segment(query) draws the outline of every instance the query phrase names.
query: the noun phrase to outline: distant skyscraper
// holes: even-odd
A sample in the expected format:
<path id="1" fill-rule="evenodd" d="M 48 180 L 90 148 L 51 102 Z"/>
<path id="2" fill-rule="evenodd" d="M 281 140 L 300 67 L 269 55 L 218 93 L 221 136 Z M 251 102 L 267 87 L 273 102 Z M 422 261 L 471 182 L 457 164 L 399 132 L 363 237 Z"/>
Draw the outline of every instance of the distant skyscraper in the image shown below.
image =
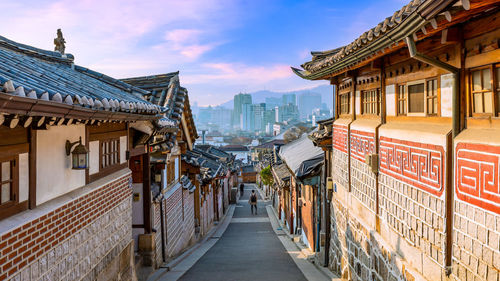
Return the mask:
<path id="1" fill-rule="evenodd" d="M 288 104 L 280 106 L 281 107 L 275 109 L 276 111 L 276 122 L 281 122 L 294 120 L 298 120 L 299 118 L 299 112 L 296 105 L 294 105 L 290 103 L 288 103 Z"/>
<path id="2" fill-rule="evenodd" d="M 283 94 L 282 99 L 282 105 L 286 105 L 292 103 L 290 104 L 297 105 L 296 100 L 296 95 L 294 94 Z"/>
<path id="3" fill-rule="evenodd" d="M 266 97 L 265 100 L 266 108 L 268 109 L 275 108 L 273 107 L 281 105 L 282 101 L 282 99 L 280 98 L 270 97 Z"/>
<path id="4" fill-rule="evenodd" d="M 252 98 L 250 94 L 245 94 L 241 93 L 234 96 L 234 104 L 232 122 L 232 126 L 237 128 L 239 129 L 243 129 L 241 122 L 242 118 L 242 112 L 244 103 L 245 104 L 252 104 Z"/>
<path id="5" fill-rule="evenodd" d="M 254 105 L 245 103 L 246 104 L 242 104 L 242 112 L 240 115 L 240 126 L 241 130 L 246 131 L 253 131 L 254 125 L 254 119 L 253 106 Z"/>
<path id="6" fill-rule="evenodd" d="M 300 95 L 299 94 L 298 103 L 298 107 L 300 114 L 300 118 L 303 119 L 307 119 L 308 116 L 311 115 L 313 110 L 317 108 L 321 108 L 321 95 L 317 93 L 313 93 L 307 92 Z"/>
<path id="7" fill-rule="evenodd" d="M 264 131 L 265 129 L 264 118 L 264 114 L 266 110 L 266 104 L 264 103 L 260 103 L 258 104 L 254 104 L 252 105 L 253 109 L 254 126 L 251 131 Z"/>

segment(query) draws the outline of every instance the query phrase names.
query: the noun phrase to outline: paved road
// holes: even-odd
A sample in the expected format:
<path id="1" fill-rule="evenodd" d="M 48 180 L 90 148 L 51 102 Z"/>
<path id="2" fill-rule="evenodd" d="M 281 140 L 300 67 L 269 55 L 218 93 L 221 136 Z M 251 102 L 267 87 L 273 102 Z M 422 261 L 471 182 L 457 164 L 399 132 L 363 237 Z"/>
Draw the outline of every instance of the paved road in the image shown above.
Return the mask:
<path id="1" fill-rule="evenodd" d="M 190 269 L 184 274 L 180 280 L 247 280 L 251 281 L 278 280 L 307 280 L 287 252 L 273 230 L 269 221 L 265 207 L 269 203 L 260 201 L 258 205 L 258 215 L 252 215 L 248 203 L 249 195 L 253 186 L 246 184 L 244 195 L 239 201 L 230 224 L 218 242 Z"/>

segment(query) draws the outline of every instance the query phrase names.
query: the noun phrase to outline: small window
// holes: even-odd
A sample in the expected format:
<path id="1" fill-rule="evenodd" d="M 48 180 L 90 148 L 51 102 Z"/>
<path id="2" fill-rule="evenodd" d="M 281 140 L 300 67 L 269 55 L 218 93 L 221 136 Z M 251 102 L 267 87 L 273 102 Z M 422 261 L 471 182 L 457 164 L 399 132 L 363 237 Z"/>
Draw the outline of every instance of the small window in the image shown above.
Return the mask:
<path id="1" fill-rule="evenodd" d="M 432 79 L 410 82 L 405 85 L 401 84 L 397 86 L 397 114 L 400 116 L 406 115 L 415 116 L 435 116 L 439 115 L 439 86 L 438 79 L 432 77 Z"/>
<path id="2" fill-rule="evenodd" d="M 405 85 L 398 85 L 397 103 L 398 115 L 406 115 L 407 113 L 407 96 L 405 88 Z"/>
<path id="3" fill-rule="evenodd" d="M 344 94 L 340 94 L 340 114 L 349 114 L 350 110 L 349 111 L 350 103 L 350 93 L 346 93 Z"/>
<path id="4" fill-rule="evenodd" d="M 379 89 L 372 89 L 374 90 L 363 91 L 362 94 L 362 114 L 365 114 L 378 115 L 380 111 Z"/>
<path id="5" fill-rule="evenodd" d="M 427 114 L 430 115 L 437 115 L 438 113 L 438 95 L 437 91 L 438 91 L 437 83 L 437 79 L 431 79 L 426 82 L 427 84 L 426 98 L 427 106 Z"/>
<path id="6" fill-rule="evenodd" d="M 471 92 L 472 96 L 471 100 L 473 113 L 480 114 L 494 114 L 493 97 L 493 92 L 492 81 L 491 68 L 485 68 L 483 69 L 475 70 L 471 72 L 471 84 L 472 90 Z"/>
<path id="7" fill-rule="evenodd" d="M 424 83 L 418 83 L 420 84 L 408 85 L 408 113 L 425 113 L 424 108 Z"/>
<path id="8" fill-rule="evenodd" d="M 0 165 L 0 185 L 1 183 L 0 190 L 1 188 L 0 197 L 0 205 L 2 205 L 15 202 L 17 198 L 17 192 L 16 188 L 17 184 L 14 182 L 15 166 L 15 159 L 5 159 Z"/>
<path id="9" fill-rule="evenodd" d="M 119 160 L 120 153 L 119 144 L 120 142 L 118 138 L 116 139 L 103 140 L 99 143 L 101 144 L 100 157 L 101 160 L 100 165 L 101 170 L 104 169 L 114 166 L 120 163 L 120 158 Z"/>

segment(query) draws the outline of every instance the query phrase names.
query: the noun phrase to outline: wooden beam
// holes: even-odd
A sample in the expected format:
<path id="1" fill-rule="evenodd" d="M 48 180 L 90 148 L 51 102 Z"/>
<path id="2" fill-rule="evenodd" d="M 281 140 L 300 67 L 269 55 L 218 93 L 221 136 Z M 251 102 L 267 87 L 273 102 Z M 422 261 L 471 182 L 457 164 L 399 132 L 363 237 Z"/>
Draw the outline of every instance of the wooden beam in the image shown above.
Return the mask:
<path id="1" fill-rule="evenodd" d="M 37 195 L 36 192 L 36 186 L 37 178 L 36 173 L 37 169 L 36 160 L 36 155 L 37 147 L 36 143 L 37 137 L 37 131 L 30 127 L 29 134 L 29 208 L 33 210 L 36 206 Z"/>
<path id="2" fill-rule="evenodd" d="M 142 155 L 143 159 L 143 219 L 145 227 L 145 233 L 152 233 L 152 225 L 151 220 L 152 222 L 151 204 L 152 198 L 151 194 L 150 165 L 150 157 L 149 153 L 147 153 Z"/>

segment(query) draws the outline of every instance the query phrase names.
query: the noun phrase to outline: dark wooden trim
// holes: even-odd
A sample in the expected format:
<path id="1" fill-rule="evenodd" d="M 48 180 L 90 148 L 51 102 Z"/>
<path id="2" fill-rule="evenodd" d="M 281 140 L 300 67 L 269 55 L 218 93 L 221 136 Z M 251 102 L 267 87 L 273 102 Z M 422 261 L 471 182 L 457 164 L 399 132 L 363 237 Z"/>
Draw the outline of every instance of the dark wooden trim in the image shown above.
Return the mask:
<path id="1" fill-rule="evenodd" d="M 29 208 L 33 210 L 36 206 L 36 199 L 37 201 L 36 190 L 37 178 L 36 174 L 37 168 L 36 161 L 37 147 L 36 143 L 37 137 L 37 131 L 31 128 L 29 132 L 29 138 L 30 142 L 29 149 Z"/>
<path id="2" fill-rule="evenodd" d="M 19 144 L 23 144 L 29 142 L 28 135 L 28 129 L 21 127 L 17 127 L 13 129 L 10 128 L 6 126 L 1 126 L 0 124 L 0 147 L 2 146 L 6 146 Z"/>
<path id="3" fill-rule="evenodd" d="M 147 153 L 147 150 L 145 145 L 140 145 L 140 146 L 133 148 L 129 149 L 130 157 L 137 156 Z"/>
<path id="4" fill-rule="evenodd" d="M 28 143 L 24 143 L 22 144 L 11 145 L 5 146 L 0 146 L 0 157 L 7 157 L 16 154 L 28 153 L 29 151 L 29 145 Z"/>
<path id="5" fill-rule="evenodd" d="M 127 136 L 127 131 L 125 130 L 123 131 L 119 131 L 107 132 L 99 133 L 89 134 L 89 141 L 96 141 L 110 139 L 114 138 L 118 138 L 122 136 Z"/>
<path id="6" fill-rule="evenodd" d="M 126 162 L 124 163 L 115 165 L 110 167 L 95 174 L 90 175 L 89 178 L 89 183 L 109 175 L 120 170 L 124 169 L 128 167 L 128 162 Z"/>
<path id="7" fill-rule="evenodd" d="M 0 220 L 4 219 L 11 216 L 26 210 L 28 209 L 28 202 L 27 200 L 13 205 L 11 207 L 3 208 L 1 209 L 0 216 Z"/>
<path id="8" fill-rule="evenodd" d="M 148 152 L 147 154 L 143 154 L 143 211 L 143 219 L 145 227 L 145 233 L 152 233 L 151 200 L 152 200 L 151 195 L 151 181 L 150 170 L 151 172 L 150 165 L 150 157 Z"/>
<path id="9" fill-rule="evenodd" d="M 89 136 L 90 132 L 89 127 L 87 124 L 85 127 L 85 146 L 88 150 L 89 148 Z M 89 168 L 88 168 L 86 169 L 85 170 L 85 183 L 88 184 L 89 184 L 91 180 L 90 181 Z M 90 163 L 89 164 L 90 166 Z"/>
<path id="10" fill-rule="evenodd" d="M 454 167 L 453 166 L 454 147 L 453 144 L 452 133 L 450 132 L 447 136 L 446 164 L 445 168 L 446 174 L 446 181 L 445 192 L 446 196 L 445 205 L 446 209 L 445 218 L 446 223 L 445 228 L 445 235 L 446 239 L 445 250 L 445 267 L 452 267 L 452 255 L 453 223 L 453 215 L 454 197 L 453 174 Z"/>
<path id="11" fill-rule="evenodd" d="M 144 224 L 132 224 L 132 228 L 144 228 L 145 227 Z"/>

